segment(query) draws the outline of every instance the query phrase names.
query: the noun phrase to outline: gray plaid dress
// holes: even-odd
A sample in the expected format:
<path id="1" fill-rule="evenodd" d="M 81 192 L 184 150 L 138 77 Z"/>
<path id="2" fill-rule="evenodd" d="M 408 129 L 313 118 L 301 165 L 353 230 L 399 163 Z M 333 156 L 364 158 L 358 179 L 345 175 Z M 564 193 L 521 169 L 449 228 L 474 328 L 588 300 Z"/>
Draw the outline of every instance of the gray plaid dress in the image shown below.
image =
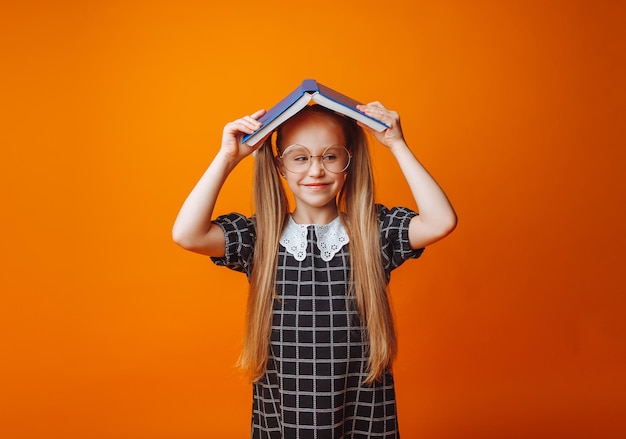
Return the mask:
<path id="1" fill-rule="evenodd" d="M 347 296 L 350 262 L 348 238 L 337 218 L 329 225 L 296 225 L 292 219 L 281 239 L 276 280 L 278 297 L 274 302 L 273 320 L 267 369 L 263 377 L 253 384 L 252 438 L 290 439 L 399 438 L 393 376 L 387 371 L 381 380 L 369 385 L 361 383 L 366 376 L 367 342 L 362 324 L 353 299 Z M 379 204 L 378 209 L 383 261 L 387 275 L 409 258 L 418 258 L 424 249 L 415 251 L 410 248 L 408 238 L 408 222 L 417 213 L 405 208 L 385 208 Z M 235 212 L 218 218 L 214 221 L 225 231 L 226 251 L 223 258 L 212 258 L 215 263 L 250 275 L 256 234 L 253 221 Z"/>

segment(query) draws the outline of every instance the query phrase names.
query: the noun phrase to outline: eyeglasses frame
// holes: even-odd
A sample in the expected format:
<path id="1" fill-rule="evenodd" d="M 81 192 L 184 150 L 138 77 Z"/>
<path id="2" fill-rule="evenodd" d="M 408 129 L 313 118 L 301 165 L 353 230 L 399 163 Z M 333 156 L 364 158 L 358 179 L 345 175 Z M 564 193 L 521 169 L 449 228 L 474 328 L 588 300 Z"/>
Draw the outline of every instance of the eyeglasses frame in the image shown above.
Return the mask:
<path id="1" fill-rule="evenodd" d="M 311 154 L 311 152 L 306 146 L 296 143 L 289 146 L 283 150 L 281 154 L 277 158 L 282 162 L 285 153 L 291 148 L 297 146 L 304 148 L 308 153 L 307 157 L 310 159 L 316 158 L 320 158 L 320 164 L 324 170 L 333 174 L 340 174 L 346 172 L 350 165 L 352 160 L 352 155 L 349 149 L 344 146 L 339 144 L 335 144 L 327 146 L 320 155 L 315 155 Z M 348 157 L 348 161 L 345 167 L 340 171 L 332 171 L 326 168 L 322 159 L 327 151 L 333 147 L 340 147 L 346 150 Z M 293 173 L 308 172 L 314 161 L 310 160 L 308 168 L 305 170 L 299 171 L 295 171 L 291 170 L 285 166 L 285 169 Z"/>

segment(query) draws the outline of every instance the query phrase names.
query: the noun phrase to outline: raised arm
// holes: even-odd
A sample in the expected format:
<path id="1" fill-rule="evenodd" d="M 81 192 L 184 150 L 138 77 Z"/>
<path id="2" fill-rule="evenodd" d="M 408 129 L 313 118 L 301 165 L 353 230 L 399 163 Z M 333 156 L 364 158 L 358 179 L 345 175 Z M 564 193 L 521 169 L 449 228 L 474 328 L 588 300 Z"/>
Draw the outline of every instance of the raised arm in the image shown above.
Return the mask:
<path id="1" fill-rule="evenodd" d="M 241 143 L 242 135 L 251 133 L 257 129 L 261 124 L 256 120 L 264 114 L 266 110 L 261 110 L 225 125 L 223 132 L 221 148 L 201 178 L 188 196 L 181 208 L 175 221 L 172 232 L 173 240 L 179 245 L 187 250 L 211 256 L 219 257 L 224 255 L 225 247 L 225 239 L 222 229 L 211 222 L 215 204 L 220 191 L 226 179 L 230 173 L 243 158 L 251 154 L 256 148 Z M 259 141 L 257 148 L 263 143 Z"/>
<path id="2" fill-rule="evenodd" d="M 433 243 L 445 237 L 455 229 L 457 222 L 456 214 L 444 191 L 411 151 L 404 138 L 398 113 L 387 109 L 377 101 L 357 108 L 367 114 L 388 124 L 390 128 L 380 133 L 365 127 L 371 133 L 385 146 L 390 150 L 395 157 L 407 181 L 419 210 L 419 215 L 412 219 L 409 228 L 409 239 L 412 249 L 418 249 Z"/>

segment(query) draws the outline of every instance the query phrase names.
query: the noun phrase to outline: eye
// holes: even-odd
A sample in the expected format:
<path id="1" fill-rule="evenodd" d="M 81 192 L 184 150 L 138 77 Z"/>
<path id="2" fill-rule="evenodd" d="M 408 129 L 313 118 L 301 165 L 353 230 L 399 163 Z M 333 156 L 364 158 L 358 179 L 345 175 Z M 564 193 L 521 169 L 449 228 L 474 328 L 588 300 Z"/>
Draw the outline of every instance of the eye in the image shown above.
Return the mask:
<path id="1" fill-rule="evenodd" d="M 290 160 L 297 162 L 306 162 L 309 160 L 308 156 L 304 155 L 297 155 L 289 158 L 292 159 Z"/>
<path id="2" fill-rule="evenodd" d="M 334 153 L 326 153 L 322 158 L 324 162 L 331 162 L 337 160 L 337 155 Z"/>

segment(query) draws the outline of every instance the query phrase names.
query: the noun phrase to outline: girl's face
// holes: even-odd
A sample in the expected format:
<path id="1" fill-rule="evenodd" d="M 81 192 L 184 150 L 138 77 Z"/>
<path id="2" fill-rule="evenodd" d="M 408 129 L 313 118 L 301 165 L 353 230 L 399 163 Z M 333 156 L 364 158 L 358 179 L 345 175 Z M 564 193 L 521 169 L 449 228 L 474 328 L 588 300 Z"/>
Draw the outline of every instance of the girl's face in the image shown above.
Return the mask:
<path id="1" fill-rule="evenodd" d="M 297 173 L 286 168 L 282 160 L 278 160 L 279 171 L 285 177 L 287 184 L 294 196 L 296 204 L 296 210 L 301 218 L 318 218 L 322 215 L 328 215 L 328 219 L 332 220 L 336 216 L 337 208 L 336 204 L 337 196 L 343 186 L 345 179 L 345 172 L 337 173 L 330 172 L 323 167 L 321 157 L 308 158 L 310 165 Z M 342 126 L 331 116 L 315 113 L 307 112 L 296 116 L 284 125 L 282 133 L 282 150 L 278 153 L 282 154 L 289 146 L 296 144 L 306 147 L 313 156 L 320 156 L 331 145 L 346 146 L 346 140 Z"/>

